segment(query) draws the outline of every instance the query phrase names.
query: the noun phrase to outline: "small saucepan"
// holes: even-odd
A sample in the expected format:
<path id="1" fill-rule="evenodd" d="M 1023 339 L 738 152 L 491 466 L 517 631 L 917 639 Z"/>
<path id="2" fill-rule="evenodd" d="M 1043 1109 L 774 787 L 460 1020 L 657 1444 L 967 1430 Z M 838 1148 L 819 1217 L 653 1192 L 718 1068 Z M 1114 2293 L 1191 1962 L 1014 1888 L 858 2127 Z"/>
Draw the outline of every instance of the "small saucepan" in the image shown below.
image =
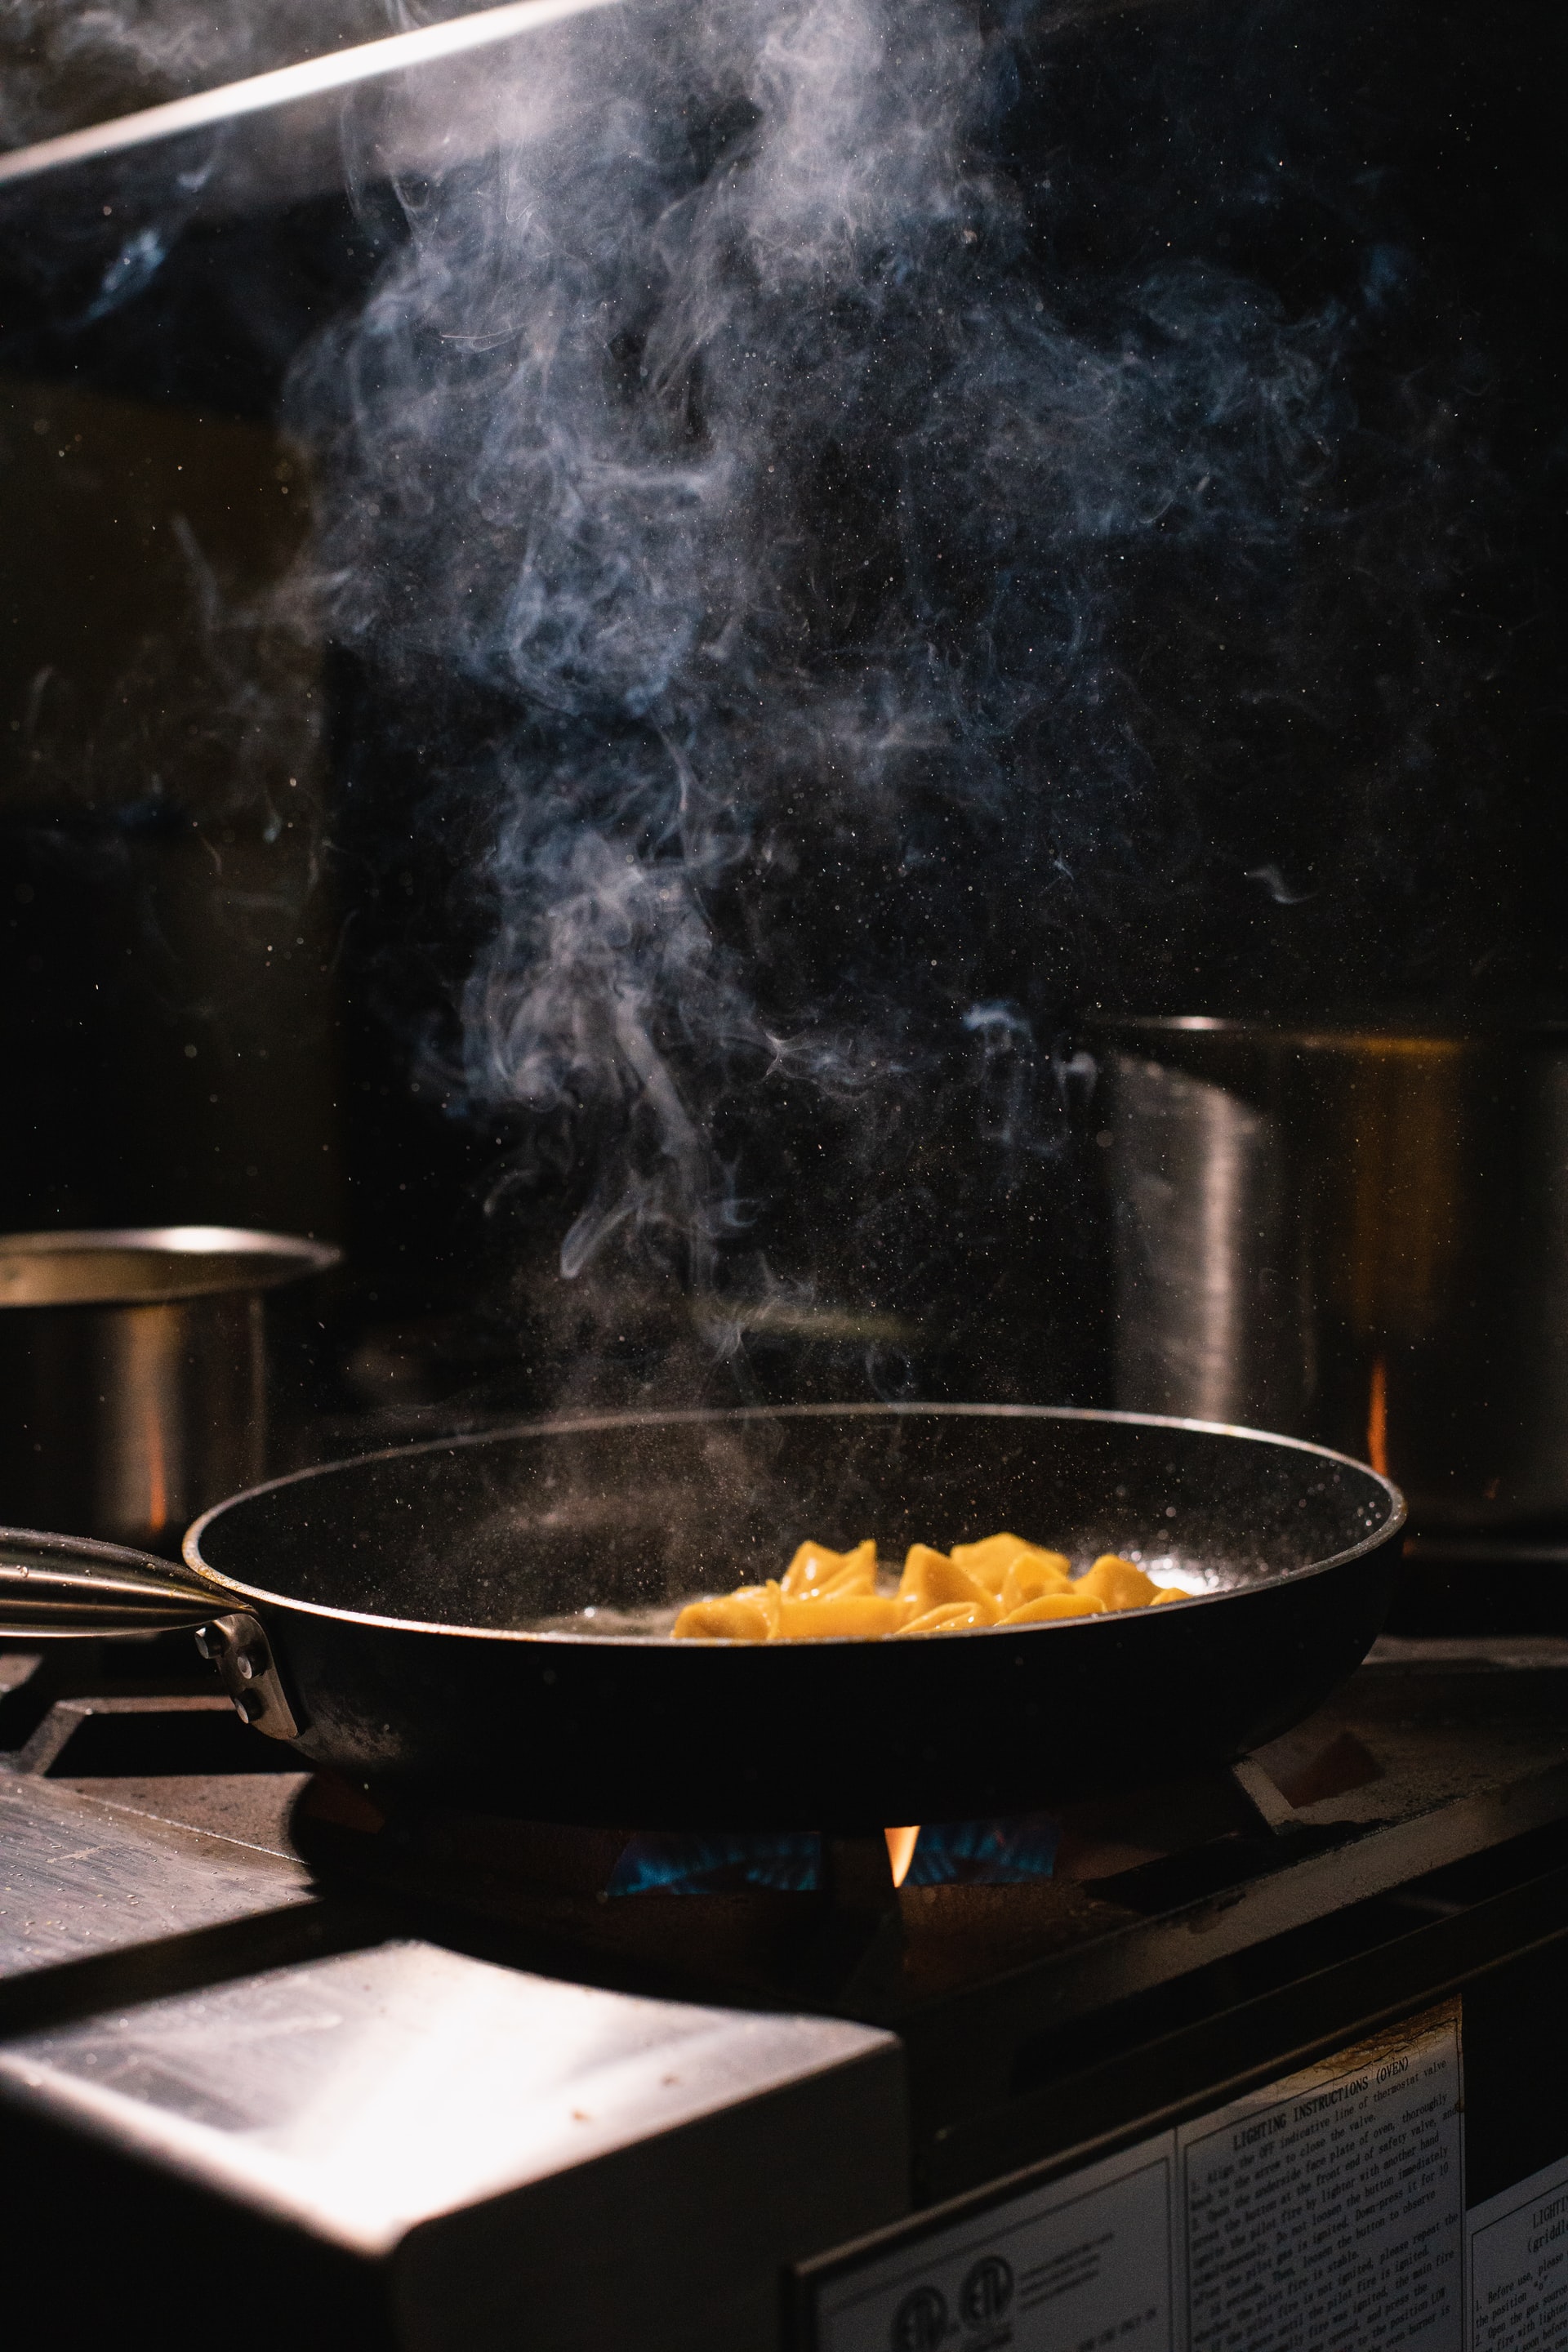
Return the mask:
<path id="1" fill-rule="evenodd" d="M 263 1305 L 266 1291 L 336 1265 L 340 1252 L 314 1240 L 229 1227 L 185 1226 L 0 1234 L 0 1515 L 159 1550 L 172 1549 L 196 1511 L 264 1475 L 266 1385 Z"/>

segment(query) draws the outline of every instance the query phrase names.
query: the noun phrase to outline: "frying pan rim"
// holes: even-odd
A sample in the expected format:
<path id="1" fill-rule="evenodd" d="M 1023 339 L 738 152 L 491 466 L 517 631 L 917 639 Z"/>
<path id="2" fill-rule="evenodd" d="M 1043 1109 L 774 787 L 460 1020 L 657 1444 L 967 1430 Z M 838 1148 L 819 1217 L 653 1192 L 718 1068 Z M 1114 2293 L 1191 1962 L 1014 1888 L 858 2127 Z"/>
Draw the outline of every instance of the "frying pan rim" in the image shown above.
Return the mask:
<path id="1" fill-rule="evenodd" d="M 691 1423 L 906 1417 L 1047 1420 L 1117 1424 L 1234 1437 L 1293 1451 L 1354 1470 L 1381 1486 L 1390 1507 L 1386 1518 L 1352 1547 L 1283 1572 L 1268 1583 L 1269 1591 L 1341 1568 L 1391 1541 L 1406 1521 L 1407 1507 L 1399 1487 L 1371 1465 L 1310 1441 L 1235 1424 L 1099 1408 L 914 1402 L 908 1402 L 654 1409 L 527 1420 L 507 1426 L 395 1445 L 284 1474 L 213 1505 L 187 1529 L 181 1550 L 189 1568 L 210 1584 L 251 1602 L 374 1630 L 542 1645 L 646 1650 L 668 1643 L 668 1636 L 568 1633 L 403 1619 L 300 1600 L 239 1582 L 213 1567 L 200 1551 L 203 1533 L 225 1514 L 260 1496 L 339 1472 L 379 1463 L 527 1437 Z M 923 1642 L 973 1642 L 978 1633 L 1062 1633 L 1124 1622 L 1128 1612 L 1108 1612 L 1102 1616 L 1054 1620 L 1039 1625 L 999 1626 L 922 1636 Z M 769 1655 L 786 1650 L 868 1646 L 860 1636 L 760 1646 Z M 1200 1606 L 1243 1597 L 1235 1591 L 1188 1595 L 1188 1602 Z M 702 1643 L 700 1650 L 756 1651 L 755 1643 Z"/>

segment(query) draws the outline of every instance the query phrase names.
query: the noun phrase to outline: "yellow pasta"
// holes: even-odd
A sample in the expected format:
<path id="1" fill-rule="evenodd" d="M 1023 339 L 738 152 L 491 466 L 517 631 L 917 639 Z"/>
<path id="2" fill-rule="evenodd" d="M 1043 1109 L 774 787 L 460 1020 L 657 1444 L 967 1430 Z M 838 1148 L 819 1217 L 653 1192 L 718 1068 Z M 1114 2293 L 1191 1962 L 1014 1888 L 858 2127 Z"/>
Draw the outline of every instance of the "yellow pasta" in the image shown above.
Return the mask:
<path id="1" fill-rule="evenodd" d="M 773 1585 L 739 1590 L 725 1597 L 697 1601 L 683 1609 L 673 1630 L 676 1637 L 763 1641 L 779 1637 L 779 1587 Z"/>
<path id="2" fill-rule="evenodd" d="M 899 1638 L 977 1630 L 994 1625 L 1026 1625 L 1129 1610 L 1188 1597 L 1181 1587 L 1158 1587 L 1133 1561 L 1104 1553 L 1076 1580 L 1067 1556 L 1003 1533 L 943 1552 L 923 1543 L 910 1546 L 896 1590 L 879 1589 L 876 1542 L 867 1538 L 844 1553 L 812 1540 L 799 1545 L 782 1579 L 693 1602 L 682 1609 L 673 1627 L 674 1638 L 751 1642 Z"/>
<path id="3" fill-rule="evenodd" d="M 832 1593 L 817 1601 L 782 1602 L 778 1639 L 878 1638 L 900 1630 L 901 1617 L 900 1605 L 895 1599 L 867 1592 L 840 1595 Z"/>
<path id="4" fill-rule="evenodd" d="M 996 1622 L 994 1609 L 984 1602 L 958 1601 L 934 1606 L 910 1617 L 894 1630 L 900 1635 L 914 1636 L 933 1633 L 966 1631 Z"/>
<path id="5" fill-rule="evenodd" d="M 1079 1589 L 1098 1598 L 1109 1610 L 1120 1610 L 1150 1605 L 1160 1589 L 1135 1564 L 1110 1553 L 1098 1558 L 1079 1583 Z"/>
<path id="6" fill-rule="evenodd" d="M 1067 1591 L 1045 1593 L 1027 1601 L 1009 1612 L 999 1622 L 1008 1624 L 1046 1622 L 1055 1619 L 1107 1612 L 1105 1602 L 1078 1588 L 1072 1588 Z"/>
<path id="7" fill-rule="evenodd" d="M 994 1593 L 1005 1595 L 1010 1581 L 1035 1579 L 1033 1592 L 1066 1586 L 1070 1580 L 1070 1563 L 1065 1555 L 1036 1547 L 1011 1534 L 1000 1534 L 973 1544 L 952 1546 L 951 1557 L 979 1582 Z"/>
<path id="8" fill-rule="evenodd" d="M 868 1538 L 848 1552 L 840 1553 L 809 1541 L 799 1546 L 782 1580 L 782 1591 L 787 1599 L 822 1598 L 850 1592 L 873 1592 L 875 1586 L 877 1561 L 875 1541 Z"/>
<path id="9" fill-rule="evenodd" d="M 935 1609 L 958 1604 L 984 1612 L 978 1622 L 994 1622 L 997 1608 L 987 1590 L 950 1556 L 921 1543 L 910 1547 L 897 1596 L 919 1618 Z"/>
<path id="10" fill-rule="evenodd" d="M 1059 1554 L 1022 1552 L 1009 1565 L 1001 1587 L 1000 1601 L 1005 1614 L 1045 1596 L 1068 1594 L 1074 1591 L 1067 1560 Z"/>

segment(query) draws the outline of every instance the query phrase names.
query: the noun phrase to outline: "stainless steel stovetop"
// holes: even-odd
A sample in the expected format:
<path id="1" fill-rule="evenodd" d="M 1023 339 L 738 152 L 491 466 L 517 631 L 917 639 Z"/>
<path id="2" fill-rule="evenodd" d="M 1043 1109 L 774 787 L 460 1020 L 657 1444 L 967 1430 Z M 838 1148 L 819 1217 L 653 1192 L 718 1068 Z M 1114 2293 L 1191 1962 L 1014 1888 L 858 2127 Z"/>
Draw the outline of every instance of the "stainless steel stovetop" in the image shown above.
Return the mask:
<path id="1" fill-rule="evenodd" d="M 125 2263 L 174 2340 L 218 2299 L 226 2338 L 453 2346 L 762 2347 L 813 2339 L 812 2264 L 912 2213 L 955 2210 L 1026 2168 L 1069 2167 L 1163 2116 L 1289 2065 L 1568 1925 L 1568 1640 L 1387 1640 L 1328 1708 L 1225 1777 L 1062 1810 L 1016 1878 L 887 1887 L 853 1840 L 827 1847 L 803 1891 L 747 1885 L 731 1852 L 640 1894 L 609 1892 L 632 1833 L 571 1831 L 421 1805 L 306 1774 L 237 1720 L 181 1639 L 16 1649 L 0 1655 L 0 2130 L 12 2276 L 32 2258 L 91 2315 Z M 65 2252 L 63 2209 L 78 2230 L 90 2196 L 94 2261 Z"/>

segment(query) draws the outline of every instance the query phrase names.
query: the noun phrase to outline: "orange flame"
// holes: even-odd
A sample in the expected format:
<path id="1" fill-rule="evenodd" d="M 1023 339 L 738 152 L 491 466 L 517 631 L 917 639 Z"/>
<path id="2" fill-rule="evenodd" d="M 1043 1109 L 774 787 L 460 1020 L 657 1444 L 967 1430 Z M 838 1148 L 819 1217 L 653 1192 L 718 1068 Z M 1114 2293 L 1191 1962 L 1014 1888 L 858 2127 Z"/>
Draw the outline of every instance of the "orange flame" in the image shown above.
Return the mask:
<path id="1" fill-rule="evenodd" d="M 1387 1476 L 1387 1383 L 1385 1360 L 1381 1354 L 1374 1359 L 1372 1369 L 1367 1428 L 1367 1459 L 1379 1475 Z"/>
<path id="2" fill-rule="evenodd" d="M 888 1828 L 884 1831 L 895 1890 L 902 1885 L 911 1864 L 921 1829 L 917 1826 Z"/>

